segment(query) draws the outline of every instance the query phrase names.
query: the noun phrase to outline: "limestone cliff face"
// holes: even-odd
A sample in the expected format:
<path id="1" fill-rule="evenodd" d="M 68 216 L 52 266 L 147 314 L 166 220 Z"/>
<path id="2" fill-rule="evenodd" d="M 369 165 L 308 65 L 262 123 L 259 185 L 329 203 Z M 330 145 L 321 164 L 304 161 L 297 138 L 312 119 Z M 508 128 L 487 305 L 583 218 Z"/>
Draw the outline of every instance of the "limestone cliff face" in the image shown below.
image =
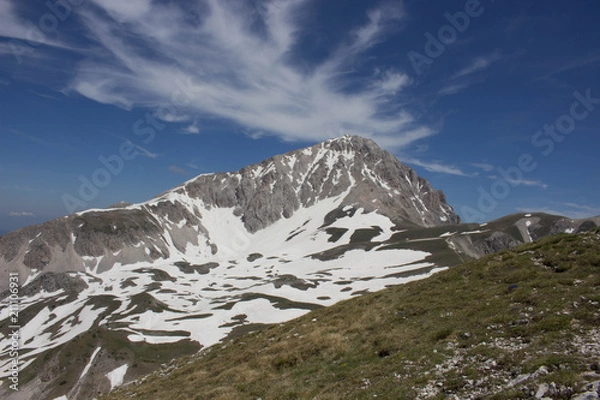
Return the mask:
<path id="1" fill-rule="evenodd" d="M 178 252 L 185 253 L 190 244 L 198 252 L 217 253 L 220 245 L 211 240 L 211 234 L 203 224 L 203 209 L 226 208 L 241 218 L 248 232 L 253 233 L 265 228 L 282 218 L 290 218 L 300 207 L 310 207 L 325 199 L 344 195 L 342 205 L 330 211 L 333 219 L 346 206 L 363 209 L 367 212 L 377 212 L 388 217 L 399 226 L 420 226 L 425 227 L 460 223 L 459 218 L 447 203 L 443 193 L 432 188 L 430 184 L 388 152 L 378 147 L 372 140 L 354 136 L 345 136 L 306 148 L 270 158 L 258 164 L 246 167 L 237 172 L 202 175 L 143 204 L 129 205 L 102 210 L 92 210 L 64 217 L 39 225 L 27 227 L 0 237 L 0 273 L 18 270 L 23 280 L 38 272 L 52 272 L 83 271 L 88 268 L 100 271 L 111 268 L 117 263 L 123 264 L 167 258 Z"/>
<path id="2" fill-rule="evenodd" d="M 193 198 L 201 199 L 207 205 L 219 207 L 234 207 L 236 214 L 242 216 L 248 231 L 255 232 L 282 218 L 289 218 L 299 207 L 308 207 L 322 200 L 348 192 L 343 205 L 356 205 L 368 211 L 376 211 L 393 219 L 400 223 L 427 227 L 460 222 L 459 218 L 448 204 L 442 192 L 434 190 L 426 180 L 417 176 L 413 170 L 399 161 L 388 152 L 381 149 L 370 139 L 346 136 L 319 144 L 315 146 L 270 158 L 256 165 L 246 167 L 236 173 L 203 175 L 176 190 Z"/>

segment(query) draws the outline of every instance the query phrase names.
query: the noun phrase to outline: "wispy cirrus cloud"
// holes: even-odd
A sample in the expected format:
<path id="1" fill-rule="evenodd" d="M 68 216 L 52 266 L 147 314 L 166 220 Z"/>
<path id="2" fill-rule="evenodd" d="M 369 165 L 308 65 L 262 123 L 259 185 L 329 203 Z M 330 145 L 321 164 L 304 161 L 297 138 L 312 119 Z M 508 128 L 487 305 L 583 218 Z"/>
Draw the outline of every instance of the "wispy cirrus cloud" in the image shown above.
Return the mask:
<path id="1" fill-rule="evenodd" d="M 405 163 L 414 165 L 419 166 L 430 172 L 442 173 L 451 175 L 467 177 L 471 176 L 458 167 L 453 165 L 449 165 L 439 161 L 424 161 L 419 159 L 408 157 L 400 157 L 400 160 Z"/>
<path id="2" fill-rule="evenodd" d="M 14 191 L 33 192 L 37 190 L 29 186 L 23 185 L 0 185 L 0 190 L 7 191 Z"/>
<path id="3" fill-rule="evenodd" d="M 471 163 L 471 165 L 485 172 L 490 172 L 494 170 L 495 170 L 496 167 L 494 165 L 487 163 Z"/>
<path id="4" fill-rule="evenodd" d="M 184 127 L 181 133 L 191 135 L 195 135 L 200 133 L 200 129 L 198 125 L 198 121 L 196 119 L 193 123 Z"/>
<path id="5" fill-rule="evenodd" d="M 503 180 L 512 185 L 517 186 L 521 186 L 538 187 L 544 189 L 546 189 L 550 186 L 538 180 L 522 179 L 510 179 L 505 177 L 501 177 L 496 175 L 490 175 L 488 178 L 492 180 Z"/>
<path id="6" fill-rule="evenodd" d="M 593 66 L 600 63 L 600 52 L 594 52 L 594 53 L 585 55 L 581 57 L 574 59 L 569 60 L 565 62 L 560 66 L 551 70 L 543 75 L 537 77 L 534 81 L 535 82 L 546 80 L 555 76 L 563 72 Z"/>
<path id="7" fill-rule="evenodd" d="M 87 34 L 98 46 L 85 54 L 68 89 L 98 102 L 125 108 L 146 107 L 162 110 L 161 119 L 172 123 L 186 123 L 204 118 L 218 118 L 235 124 L 253 137 L 258 134 L 276 136 L 287 141 L 316 141 L 343 134 L 358 134 L 372 138 L 388 148 L 399 148 L 415 141 L 436 134 L 435 130 L 422 123 L 405 106 L 404 89 L 412 83 L 406 74 L 384 65 L 377 68 L 370 79 L 351 79 L 354 67 L 391 32 L 397 30 L 405 15 L 401 2 L 384 2 L 367 11 L 364 23 L 346 32 L 345 38 L 323 59 L 313 60 L 309 68 L 293 62 L 303 33 L 309 30 L 302 12 L 310 9 L 308 0 L 273 1 L 252 3 L 206 0 L 195 3 L 101 0 L 92 0 L 88 7 L 79 9 L 78 15 Z M 183 133 L 199 133 L 195 123 L 182 128 Z"/>
<path id="8" fill-rule="evenodd" d="M 109 136 L 111 136 L 127 144 L 138 151 L 138 155 L 141 155 L 149 158 L 154 159 L 158 158 L 159 155 L 156 153 L 154 153 L 142 146 L 133 142 L 125 137 L 122 136 L 109 133 Z"/>
<path id="9" fill-rule="evenodd" d="M 175 165 L 171 165 L 168 167 L 168 171 L 176 174 L 183 175 L 187 175 L 188 173 L 188 171 L 183 168 L 179 167 Z"/>
<path id="10" fill-rule="evenodd" d="M 30 217 L 35 216 L 34 213 L 28 212 L 18 212 L 12 211 L 14 212 L 9 212 L 9 216 L 14 217 Z"/>
<path id="11" fill-rule="evenodd" d="M 68 143 L 62 143 L 50 141 L 47 140 L 38 136 L 22 132 L 18 130 L 11 129 L 9 132 L 14 135 L 22 138 L 39 145 L 49 148 L 60 149 L 70 151 L 77 151 L 77 149 Z"/>
<path id="12" fill-rule="evenodd" d="M 492 64 L 501 59 L 501 53 L 497 50 L 492 53 L 484 56 L 478 57 L 472 60 L 470 64 L 460 70 L 451 77 L 454 79 L 470 75 L 484 70 L 491 66 Z"/>
<path id="13" fill-rule="evenodd" d="M 470 63 L 452 75 L 443 87 L 438 91 L 438 95 L 443 96 L 455 94 L 461 92 L 466 89 L 485 80 L 485 76 L 481 74 L 493 65 L 493 64 L 502 59 L 502 56 L 499 50 L 495 50 L 494 52 L 483 56 L 480 56 L 470 61 Z"/>
<path id="14" fill-rule="evenodd" d="M 154 159 L 158 157 L 158 154 L 154 153 L 143 147 L 128 140 L 126 142 L 140 152 L 140 154 L 144 156 L 149 158 Z"/>
<path id="15" fill-rule="evenodd" d="M 543 189 L 548 189 L 549 185 L 538 180 L 533 180 L 522 179 L 518 180 L 508 180 L 507 179 L 508 183 L 518 185 L 534 187 L 539 187 Z"/>

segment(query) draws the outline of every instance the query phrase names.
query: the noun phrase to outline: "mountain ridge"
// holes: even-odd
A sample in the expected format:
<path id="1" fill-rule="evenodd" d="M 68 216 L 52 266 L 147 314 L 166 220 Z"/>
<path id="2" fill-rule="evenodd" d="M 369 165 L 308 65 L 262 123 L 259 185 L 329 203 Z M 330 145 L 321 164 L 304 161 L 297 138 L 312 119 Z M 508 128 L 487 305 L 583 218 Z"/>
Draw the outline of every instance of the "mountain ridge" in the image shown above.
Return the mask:
<path id="1" fill-rule="evenodd" d="M 341 214 L 344 206 L 362 207 L 366 213 L 375 212 L 387 216 L 397 225 L 430 226 L 455 223 L 460 221 L 441 191 L 434 190 L 429 183 L 386 151 L 379 148 L 372 140 L 354 136 L 346 136 L 273 157 L 235 172 L 200 175 L 148 201 L 124 207 L 88 210 L 9 233 L 0 239 L 0 271 L 18 270 L 22 281 L 29 279 L 29 270 L 64 272 L 64 266 L 79 266 L 78 270 L 89 269 L 96 260 L 101 271 L 110 268 L 116 263 L 125 264 L 140 261 L 152 261 L 169 258 L 174 253 L 185 253 L 189 244 L 196 246 L 198 252 L 218 253 L 218 244 L 210 240 L 210 233 L 203 224 L 202 208 L 231 208 L 235 216 L 241 218 L 245 228 L 249 233 L 255 233 L 282 218 L 289 218 L 301 207 L 309 207 L 320 201 L 345 194 L 344 199 L 331 213 Z"/>

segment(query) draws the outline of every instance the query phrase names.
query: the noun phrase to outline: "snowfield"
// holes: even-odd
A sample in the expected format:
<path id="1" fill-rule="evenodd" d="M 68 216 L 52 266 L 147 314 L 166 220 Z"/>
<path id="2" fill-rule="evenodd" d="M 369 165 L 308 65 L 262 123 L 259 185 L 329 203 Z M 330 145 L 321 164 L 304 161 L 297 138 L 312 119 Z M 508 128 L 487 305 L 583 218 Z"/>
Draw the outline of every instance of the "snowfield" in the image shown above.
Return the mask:
<path id="1" fill-rule="evenodd" d="M 41 308 L 21 329 L 21 360 L 29 365 L 39 354 L 66 343 L 94 326 L 103 326 L 125 332 L 131 342 L 171 343 L 186 339 L 195 340 L 203 346 L 214 345 L 224 338 L 237 326 L 257 323 L 268 324 L 281 322 L 298 317 L 319 306 L 327 306 L 359 294 L 426 277 L 442 269 L 424 260 L 430 253 L 410 250 L 380 250 L 377 246 L 369 251 L 350 247 L 352 234 L 359 229 L 377 229 L 373 242 L 385 241 L 392 236 L 394 224 L 386 216 L 357 209 L 352 215 L 339 218 L 329 226 L 322 227 L 325 215 L 339 206 L 346 194 L 320 201 L 314 206 L 299 209 L 290 219 L 282 218 L 267 228 L 252 234 L 246 230 L 241 219 L 233 214 L 233 209 L 209 207 L 183 194 L 170 192 L 158 200 L 184 203 L 187 209 L 202 209 L 202 224 L 210 234 L 209 241 L 218 244 L 218 251 L 214 254 L 202 239 L 195 245 L 190 244 L 182 251 L 176 248 L 169 236 L 165 237 L 171 257 L 154 263 L 144 262 L 124 265 L 118 264 L 107 270 L 98 268 L 103 256 L 86 260 L 87 271 L 70 273 L 85 281 L 88 287 L 67 303 L 64 292 L 44 293 L 22 299 L 21 313 L 48 299 L 62 299 L 58 306 Z M 0 377 L 8 377 L 11 359 L 6 355 L 10 348 L 10 337 L 0 337 Z M 106 375 L 113 387 L 122 384 L 128 367 L 124 365 Z M 153 301 L 155 307 L 140 306 L 140 295 Z M 327 230 L 333 228 L 343 233 L 334 242 Z M 0 309 L 0 320 L 8 319 L 8 308 Z M 84 377 L 99 350 L 98 346 L 83 373 Z M 333 252 L 329 257 L 312 257 L 327 251 Z M 114 304 L 115 311 L 107 314 L 108 306 Z M 181 228 L 173 223 L 173 229 Z"/>

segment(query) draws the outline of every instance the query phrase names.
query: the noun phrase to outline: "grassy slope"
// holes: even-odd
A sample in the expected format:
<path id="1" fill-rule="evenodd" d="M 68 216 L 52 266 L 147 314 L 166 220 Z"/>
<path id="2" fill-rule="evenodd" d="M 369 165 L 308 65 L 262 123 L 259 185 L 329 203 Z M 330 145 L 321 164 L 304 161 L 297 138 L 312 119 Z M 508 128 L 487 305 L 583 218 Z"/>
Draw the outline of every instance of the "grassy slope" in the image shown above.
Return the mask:
<path id="1" fill-rule="evenodd" d="M 143 384 L 124 387 L 102 399 L 309 399 L 382 399 L 444 398 L 445 394 L 454 394 L 461 399 L 477 393 L 483 398 L 503 399 L 524 398 L 527 389 L 535 391 L 539 382 L 555 382 L 568 399 L 569 388 L 578 389 L 588 377 L 593 357 L 600 357 L 598 342 L 590 348 L 591 354 L 582 354 L 582 343 L 598 341 L 600 289 L 600 231 L 583 235 L 560 235 L 458 266 L 427 279 L 369 294 L 314 311 L 300 318 L 235 339 L 222 346 L 215 346 L 195 356 L 177 360 L 167 370 L 148 376 Z"/>

